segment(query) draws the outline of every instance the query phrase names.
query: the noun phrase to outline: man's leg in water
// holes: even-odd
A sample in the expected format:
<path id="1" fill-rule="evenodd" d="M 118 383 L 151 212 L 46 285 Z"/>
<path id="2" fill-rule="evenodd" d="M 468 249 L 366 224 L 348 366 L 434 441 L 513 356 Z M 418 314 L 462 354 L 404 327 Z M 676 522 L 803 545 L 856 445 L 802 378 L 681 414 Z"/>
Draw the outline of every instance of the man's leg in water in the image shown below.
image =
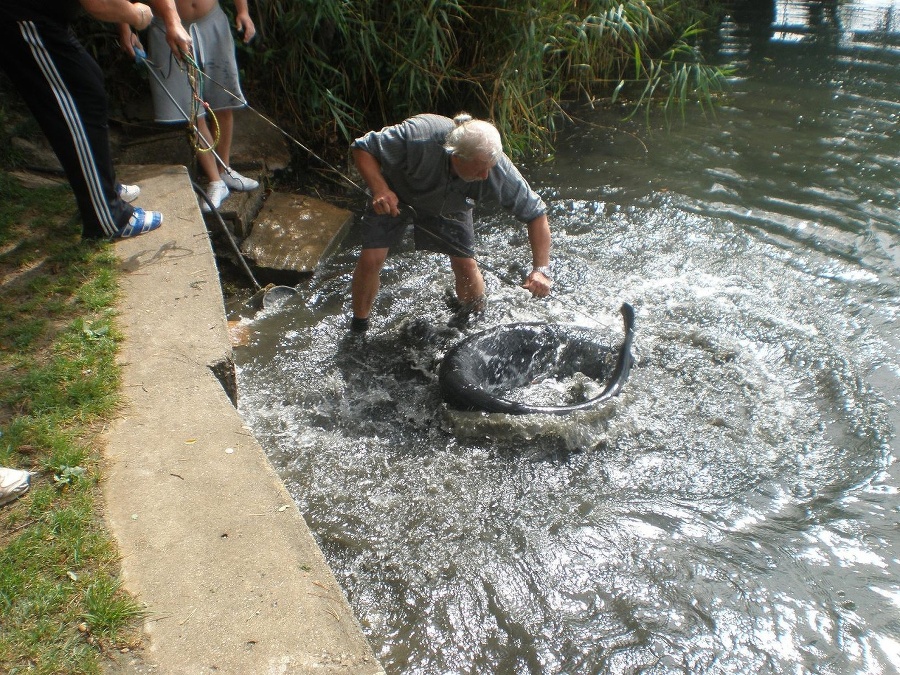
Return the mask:
<path id="1" fill-rule="evenodd" d="M 389 248 L 371 248 L 362 250 L 352 277 L 351 290 L 351 304 L 353 315 L 351 329 L 357 332 L 363 332 L 367 330 L 370 313 L 380 286 L 380 273 L 388 253 Z"/>

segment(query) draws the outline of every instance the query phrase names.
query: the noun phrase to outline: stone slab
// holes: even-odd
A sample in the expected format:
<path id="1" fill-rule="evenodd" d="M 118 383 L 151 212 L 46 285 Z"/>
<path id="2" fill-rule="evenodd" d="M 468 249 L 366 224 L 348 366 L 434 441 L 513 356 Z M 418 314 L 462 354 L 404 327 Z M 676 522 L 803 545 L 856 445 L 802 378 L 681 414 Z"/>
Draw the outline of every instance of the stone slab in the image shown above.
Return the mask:
<path id="1" fill-rule="evenodd" d="M 310 196 L 273 192 L 268 198 L 254 221 L 250 234 L 243 242 L 241 250 L 257 267 L 305 273 L 313 272 L 322 260 L 332 253 L 346 234 L 353 222 L 353 213 Z"/>
<path id="2" fill-rule="evenodd" d="M 123 586 L 146 606 L 145 644 L 140 665 L 130 671 L 172 674 L 229 673 L 318 673 L 356 675 L 383 674 L 339 586 L 293 500 L 226 392 L 222 373 L 234 371 L 220 283 L 211 244 L 184 166 L 118 167 L 121 178 L 143 188 L 136 205 L 163 211 L 165 220 L 160 230 L 113 245 L 121 264 L 119 322 L 124 338 L 119 355 L 125 403 L 105 434 L 105 516 L 120 549 Z"/>

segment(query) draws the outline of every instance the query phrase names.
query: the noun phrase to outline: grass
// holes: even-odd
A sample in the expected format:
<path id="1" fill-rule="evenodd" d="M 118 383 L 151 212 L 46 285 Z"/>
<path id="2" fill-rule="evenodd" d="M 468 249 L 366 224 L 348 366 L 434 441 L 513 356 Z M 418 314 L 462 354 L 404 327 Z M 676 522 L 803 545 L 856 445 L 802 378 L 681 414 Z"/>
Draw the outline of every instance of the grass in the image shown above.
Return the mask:
<path id="1" fill-rule="evenodd" d="M 342 145 L 362 132 L 419 112 L 456 113 L 463 109 L 496 123 L 511 155 L 528 155 L 550 150 L 558 128 L 571 122 L 569 111 L 578 103 L 631 100 L 632 114 L 662 107 L 667 117 L 677 118 L 691 104 L 711 112 L 724 83 L 724 71 L 703 62 L 701 36 L 714 17 L 713 0 L 517 0 L 495 3 L 467 0 L 362 0 L 351 3 L 340 0 L 298 3 L 275 0 L 251 7 L 258 30 L 267 39 L 240 49 L 245 87 L 252 99 L 299 133 Z"/>
<path id="2" fill-rule="evenodd" d="M 34 471 L 30 492 L 0 509 L 0 673 L 100 673 L 109 650 L 134 646 L 139 640 L 138 623 L 142 606 L 119 586 L 117 549 L 101 518 L 102 443 L 100 433 L 119 405 L 119 372 L 115 359 L 120 334 L 116 330 L 117 263 L 109 245 L 81 243 L 74 199 L 68 185 L 25 189 L 7 173 L 0 171 L 0 465 Z"/>

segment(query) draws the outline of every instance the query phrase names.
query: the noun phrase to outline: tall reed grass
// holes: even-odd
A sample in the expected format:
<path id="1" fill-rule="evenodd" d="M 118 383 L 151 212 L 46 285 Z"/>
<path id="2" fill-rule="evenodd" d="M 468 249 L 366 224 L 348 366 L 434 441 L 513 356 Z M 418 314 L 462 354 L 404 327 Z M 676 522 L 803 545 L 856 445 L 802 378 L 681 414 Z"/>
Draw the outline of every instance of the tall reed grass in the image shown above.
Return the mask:
<path id="1" fill-rule="evenodd" d="M 361 131 L 426 111 L 450 114 L 466 109 L 476 116 L 490 118 L 497 124 L 513 154 L 548 147 L 571 102 L 628 99 L 634 112 L 660 106 L 673 113 L 692 103 L 709 109 L 722 85 L 722 72 L 704 63 L 697 45 L 710 0 L 502 0 L 495 2 L 444 0 L 258 0 L 252 8 L 261 40 L 242 61 L 245 85 L 253 100 L 305 138 L 344 143 Z"/>

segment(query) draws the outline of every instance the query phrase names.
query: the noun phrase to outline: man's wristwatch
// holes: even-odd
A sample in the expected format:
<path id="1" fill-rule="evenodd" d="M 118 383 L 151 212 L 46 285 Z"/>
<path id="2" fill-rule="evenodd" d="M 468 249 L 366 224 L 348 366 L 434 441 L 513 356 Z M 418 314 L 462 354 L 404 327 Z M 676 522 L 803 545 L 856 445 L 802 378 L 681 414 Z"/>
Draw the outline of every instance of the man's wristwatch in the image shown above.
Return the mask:
<path id="1" fill-rule="evenodd" d="M 539 272 L 545 276 L 548 280 L 552 281 L 551 271 L 549 266 L 536 266 L 532 268 L 532 272 Z"/>

